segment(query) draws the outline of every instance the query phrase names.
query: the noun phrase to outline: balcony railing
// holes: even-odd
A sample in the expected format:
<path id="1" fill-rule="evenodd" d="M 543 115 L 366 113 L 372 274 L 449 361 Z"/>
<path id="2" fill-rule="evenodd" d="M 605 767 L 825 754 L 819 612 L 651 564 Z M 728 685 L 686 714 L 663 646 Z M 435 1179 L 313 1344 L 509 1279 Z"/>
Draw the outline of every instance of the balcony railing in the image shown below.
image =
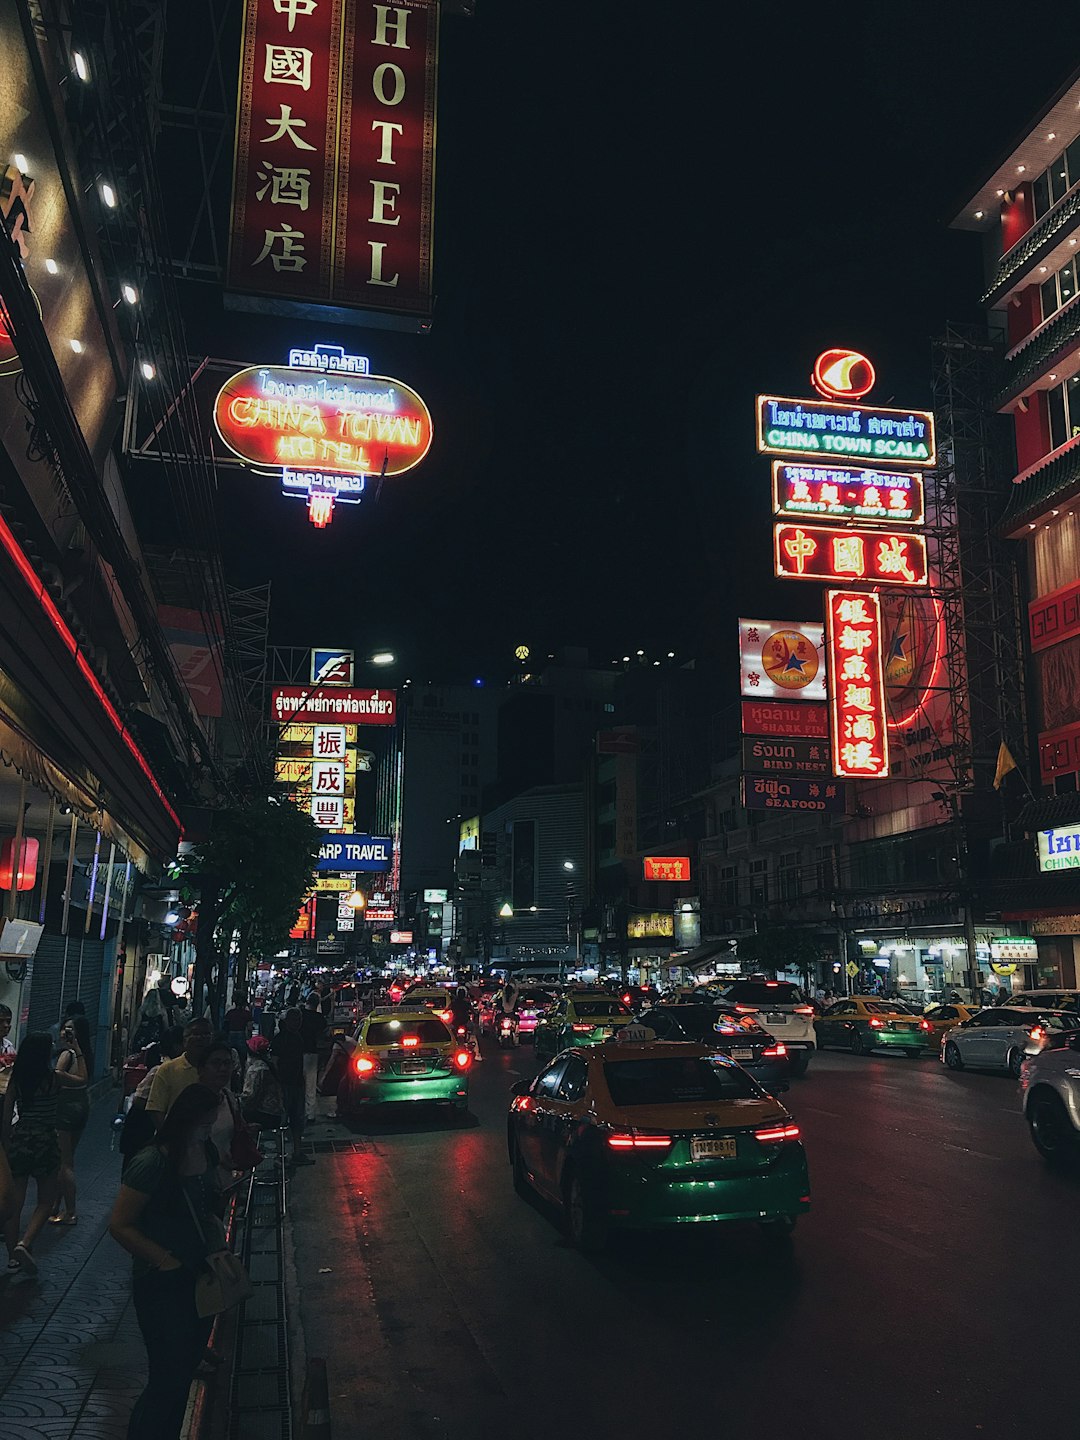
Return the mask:
<path id="1" fill-rule="evenodd" d="M 1024 388 L 1053 362 L 1060 352 L 1076 347 L 1080 341 L 1080 305 L 1074 301 L 1063 309 L 1026 344 L 1014 352 L 1002 365 L 999 388 L 994 402 L 999 406 Z"/>
<path id="2" fill-rule="evenodd" d="M 993 282 L 982 299 L 983 304 L 992 304 L 1004 289 L 1045 249 L 1050 248 L 1074 225 L 1080 222 L 1080 184 L 1071 190 L 999 259 Z"/>

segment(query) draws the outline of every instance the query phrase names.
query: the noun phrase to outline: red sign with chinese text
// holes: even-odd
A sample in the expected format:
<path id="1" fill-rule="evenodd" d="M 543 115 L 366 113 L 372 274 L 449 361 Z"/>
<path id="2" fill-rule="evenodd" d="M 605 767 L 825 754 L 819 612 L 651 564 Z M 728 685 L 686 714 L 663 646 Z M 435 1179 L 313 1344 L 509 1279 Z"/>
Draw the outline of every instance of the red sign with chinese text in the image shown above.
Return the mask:
<path id="1" fill-rule="evenodd" d="M 835 581 L 848 581 L 895 586 L 927 585 L 927 553 L 925 540 L 921 535 L 899 532 L 830 528 L 781 522 L 774 527 L 775 574 L 781 578 Z"/>
<path id="2" fill-rule="evenodd" d="M 772 464 L 773 508 L 776 515 L 814 520 L 853 520 L 864 523 L 882 522 L 893 525 L 922 525 L 925 518 L 925 497 L 922 477 L 918 473 L 836 465 L 822 465 L 775 460 Z"/>
<path id="3" fill-rule="evenodd" d="M 1030 642 L 1032 651 L 1039 651 L 1080 633 L 1080 583 L 1074 583 L 1033 601 L 1028 605 Z"/>
<path id="4" fill-rule="evenodd" d="M 396 690 L 367 690 L 339 687 L 323 689 L 309 686 L 273 687 L 271 694 L 271 720 L 278 725 L 328 723 L 390 726 L 396 723 Z"/>
<path id="5" fill-rule="evenodd" d="M 827 705 L 807 702 L 775 702 L 743 700 L 741 708 L 741 726 L 743 734 L 767 737 L 785 737 L 825 739 L 829 733 Z"/>
<path id="6" fill-rule="evenodd" d="M 830 703 L 833 774 L 851 778 L 882 778 L 889 774 L 889 748 L 882 659 L 882 629 L 880 601 L 875 594 L 828 590 L 825 602 L 826 655 Z"/>
<path id="7" fill-rule="evenodd" d="M 1040 733 L 1038 737 L 1040 775 L 1041 783 L 1050 784 L 1057 776 L 1080 771 L 1080 723 L 1074 723 L 1054 730 Z"/>
<path id="8" fill-rule="evenodd" d="M 643 880 L 648 881 L 659 881 L 678 882 L 689 881 L 691 877 L 690 857 L 643 857 Z"/>
<path id="9" fill-rule="evenodd" d="M 430 315 L 437 51 L 439 15 L 437 0 L 401 0 L 387 4 L 364 0 L 247 0 L 242 41 L 227 287 L 280 301 L 349 306 L 422 319 Z"/>

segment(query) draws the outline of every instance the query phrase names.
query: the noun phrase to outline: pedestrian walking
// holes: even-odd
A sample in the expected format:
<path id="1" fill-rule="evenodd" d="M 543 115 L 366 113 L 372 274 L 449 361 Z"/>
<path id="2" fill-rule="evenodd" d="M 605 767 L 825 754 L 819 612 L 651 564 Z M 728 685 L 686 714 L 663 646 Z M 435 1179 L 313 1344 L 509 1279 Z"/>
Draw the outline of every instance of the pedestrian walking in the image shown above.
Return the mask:
<path id="1" fill-rule="evenodd" d="M 129 1419 L 128 1440 L 177 1440 L 181 1432 L 191 1382 L 206 1352 L 213 1317 L 200 1317 L 196 1305 L 196 1280 L 205 1267 L 209 1249 L 206 1237 L 221 1234 L 214 1210 L 218 1156 L 208 1137 L 221 1099 L 213 1090 L 197 1082 L 184 1088 L 166 1114 L 154 1141 L 129 1160 L 110 1219 L 109 1233 L 133 1258 L 133 1293 L 136 1316 L 147 1352 L 149 1377 Z"/>
<path id="2" fill-rule="evenodd" d="M 130 1100 L 122 1128 L 118 1147 L 125 1163 L 145 1145 L 153 1140 L 155 1133 L 154 1119 L 148 1114 L 146 1107 L 155 1076 L 162 1063 L 182 1055 L 184 1050 L 184 1033 L 178 1025 L 165 1030 L 158 1047 L 159 1057 L 137 1086 Z"/>
<path id="3" fill-rule="evenodd" d="M 54 1057 L 58 1058 L 64 1048 L 64 1043 L 62 1037 L 62 1031 L 69 1021 L 75 1018 L 85 1018 L 85 1005 L 77 999 L 73 999 L 65 1005 L 61 1019 L 53 1023 L 49 1028 L 49 1033 L 52 1039 Z"/>
<path id="4" fill-rule="evenodd" d="M 237 986 L 234 991 L 232 1006 L 224 1018 L 224 1028 L 243 1068 L 246 1057 L 246 1042 L 252 1033 L 253 1025 L 252 1010 L 247 1006 L 246 991 L 243 986 Z"/>
<path id="5" fill-rule="evenodd" d="M 182 1055 L 172 1060 L 164 1061 L 158 1069 L 151 1086 L 146 1109 L 158 1128 L 174 1102 L 186 1087 L 197 1082 L 199 1065 L 213 1034 L 210 1020 L 195 1017 L 186 1026 L 184 1032 L 185 1049 Z"/>
<path id="6" fill-rule="evenodd" d="M 303 1061 L 305 1096 L 305 1120 L 309 1123 L 316 1121 L 318 1064 L 320 1046 L 327 1029 L 327 1021 L 322 1011 L 319 994 L 313 990 L 308 996 L 301 1018 L 301 1037 L 303 1041 Z"/>
<path id="7" fill-rule="evenodd" d="M 73 1226 L 77 1223 L 75 1153 L 89 1117 L 90 1109 L 88 1084 L 77 1087 L 69 1086 L 62 1089 L 59 1098 L 56 1122 L 61 1155 L 59 1183 L 60 1194 L 49 1223 Z M 59 1034 L 63 1048 L 56 1065 L 57 1074 L 74 1074 L 77 1052 L 81 1052 L 88 1081 L 93 1071 L 93 1057 L 89 1026 L 84 1016 L 77 1015 L 66 1022 Z"/>
<path id="8" fill-rule="evenodd" d="M 241 1113 L 245 1121 L 256 1129 L 276 1129 L 280 1127 L 283 1109 L 283 1098 L 280 1084 L 276 1074 L 268 1062 L 270 1042 L 264 1035 L 252 1036 L 248 1043 L 248 1058 L 241 1097 Z"/>
<path id="9" fill-rule="evenodd" d="M 236 1102 L 231 1091 L 231 1083 L 237 1059 L 227 1036 L 219 1035 L 211 1040 L 198 1067 L 198 1083 L 210 1089 L 218 1096 L 219 1104 L 210 1132 L 210 1139 L 219 1157 L 216 1180 L 219 1188 L 223 1192 L 233 1181 L 233 1143 L 236 1131 L 237 1117 Z"/>
<path id="10" fill-rule="evenodd" d="M 7 1084 L 10 1077 L 10 1070 L 14 1063 L 16 1052 L 16 1048 L 10 1037 L 13 1018 L 11 1008 L 5 1004 L 0 1004 L 0 1100 L 6 1092 Z"/>
<path id="11" fill-rule="evenodd" d="M 299 1165 L 312 1164 L 313 1160 L 302 1152 L 305 1109 L 304 1071 L 303 1060 L 304 1050 L 301 1030 L 302 1016 L 300 1010 L 293 1007 L 287 1010 L 282 1018 L 280 1027 L 271 1044 L 271 1050 L 282 1092 L 285 1114 L 291 1137 L 293 1163 Z"/>
<path id="12" fill-rule="evenodd" d="M 21 1269 L 34 1276 L 38 1269 L 31 1248 L 54 1208 L 58 1192 L 61 1155 L 56 1126 L 59 1097 L 62 1089 L 86 1085 L 86 1065 L 76 1038 L 72 1043 L 76 1062 L 71 1073 L 58 1074 L 52 1067 L 52 1040 L 47 1031 L 28 1035 L 19 1046 L 5 1098 L 0 1129 L 0 1142 L 6 1150 L 13 1180 L 14 1202 L 5 1222 L 5 1240 L 9 1254 L 8 1271 Z M 25 1230 L 19 1238 L 19 1228 L 30 1177 L 36 1184 L 36 1204 Z"/>

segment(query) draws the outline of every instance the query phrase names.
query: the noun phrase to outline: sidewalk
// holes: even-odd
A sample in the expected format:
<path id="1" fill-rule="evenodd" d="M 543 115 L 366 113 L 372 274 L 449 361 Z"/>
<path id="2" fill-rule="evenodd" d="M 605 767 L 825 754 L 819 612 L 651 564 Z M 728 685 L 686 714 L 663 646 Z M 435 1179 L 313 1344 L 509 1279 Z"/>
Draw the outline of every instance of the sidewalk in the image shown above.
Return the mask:
<path id="1" fill-rule="evenodd" d="M 36 1280 L 20 1276 L 0 1283 L 0 1433 L 8 1440 L 123 1440 L 131 1407 L 145 1383 L 145 1356 L 131 1303 L 130 1260 L 107 1234 L 106 1225 L 119 1182 L 120 1155 L 110 1150 L 110 1124 L 115 1112 L 115 1089 L 96 1102 L 77 1155 L 79 1224 L 73 1229 L 48 1226 L 34 1248 L 40 1269 Z"/>

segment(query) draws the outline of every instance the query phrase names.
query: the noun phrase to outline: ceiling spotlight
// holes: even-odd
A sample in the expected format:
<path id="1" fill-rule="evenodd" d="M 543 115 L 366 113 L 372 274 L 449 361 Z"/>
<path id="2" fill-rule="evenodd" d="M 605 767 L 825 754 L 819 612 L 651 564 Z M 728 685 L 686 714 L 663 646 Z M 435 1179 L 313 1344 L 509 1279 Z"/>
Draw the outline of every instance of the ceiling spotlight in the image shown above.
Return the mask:
<path id="1" fill-rule="evenodd" d="M 13 156 L 13 160 L 16 167 L 23 175 L 27 174 L 29 169 L 29 165 L 25 155 L 17 151 Z"/>
<path id="2" fill-rule="evenodd" d="M 1048 132 L 1047 139 L 1051 141 L 1056 139 L 1056 132 Z"/>
<path id="3" fill-rule="evenodd" d="M 984 216 L 984 212 L 981 210 L 977 210 L 975 213 L 975 218 L 980 221 Z"/>
<path id="4" fill-rule="evenodd" d="M 76 354 L 81 354 L 84 348 L 82 343 L 79 339 L 73 338 L 69 341 L 70 349 Z"/>
<path id="5" fill-rule="evenodd" d="M 1002 198 L 1005 193 L 1004 189 L 999 189 L 995 191 L 998 198 Z"/>
<path id="6" fill-rule="evenodd" d="M 667 658 L 675 658 L 675 652 L 667 652 Z"/>
<path id="7" fill-rule="evenodd" d="M 55 260 L 51 258 L 46 258 L 44 264 L 47 272 L 52 275 L 57 275 L 59 268 Z"/>
<path id="8" fill-rule="evenodd" d="M 102 181 L 100 185 L 100 190 L 101 196 L 106 206 L 111 209 L 117 208 L 117 198 L 116 193 L 112 186 L 108 182 Z"/>
<path id="9" fill-rule="evenodd" d="M 1018 173 L 1024 173 L 1026 170 L 1026 166 L 1022 164 L 1017 166 Z"/>
<path id="10" fill-rule="evenodd" d="M 1047 269 L 1048 268 L 1044 265 L 1039 267 L 1040 271 L 1040 273 L 1046 273 Z"/>
<path id="11" fill-rule="evenodd" d="M 74 70 L 79 80 L 86 84 L 89 80 L 89 68 L 86 60 L 82 53 L 78 51 L 73 51 L 72 58 Z"/>
<path id="12" fill-rule="evenodd" d="M 135 305 L 138 301 L 138 291 L 135 286 L 126 282 L 121 286 L 121 293 L 125 302 L 130 305 Z"/>
<path id="13" fill-rule="evenodd" d="M 178 912 L 170 910 L 166 914 L 164 918 L 164 923 L 167 925 L 174 926 L 179 922 L 180 916 Z"/>
<path id="14" fill-rule="evenodd" d="M 151 381 L 156 377 L 156 367 L 150 362 L 145 360 L 140 363 L 140 372 L 144 380 Z"/>

